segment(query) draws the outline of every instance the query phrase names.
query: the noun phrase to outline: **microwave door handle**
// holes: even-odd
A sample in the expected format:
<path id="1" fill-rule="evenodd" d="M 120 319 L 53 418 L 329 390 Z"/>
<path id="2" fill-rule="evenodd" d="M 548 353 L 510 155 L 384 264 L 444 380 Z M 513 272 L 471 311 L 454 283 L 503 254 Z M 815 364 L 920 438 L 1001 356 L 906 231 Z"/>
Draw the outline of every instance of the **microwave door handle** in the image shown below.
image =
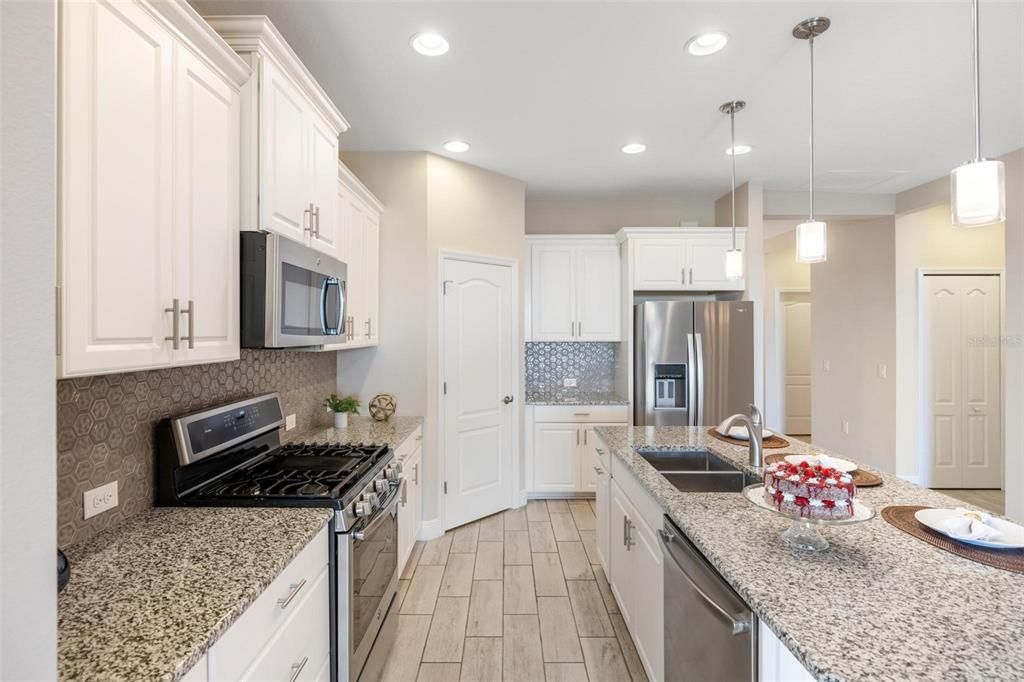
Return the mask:
<path id="1" fill-rule="evenodd" d="M 338 326 L 336 330 L 337 334 L 344 334 L 345 321 L 344 316 L 346 300 L 346 287 L 345 282 L 341 280 L 337 280 L 337 284 L 339 292 L 337 311 Z"/>
<path id="2" fill-rule="evenodd" d="M 330 283 L 330 278 L 325 278 L 321 285 L 319 313 L 320 311 L 320 322 L 321 330 L 324 335 L 328 334 L 326 322 L 327 291 Z"/>

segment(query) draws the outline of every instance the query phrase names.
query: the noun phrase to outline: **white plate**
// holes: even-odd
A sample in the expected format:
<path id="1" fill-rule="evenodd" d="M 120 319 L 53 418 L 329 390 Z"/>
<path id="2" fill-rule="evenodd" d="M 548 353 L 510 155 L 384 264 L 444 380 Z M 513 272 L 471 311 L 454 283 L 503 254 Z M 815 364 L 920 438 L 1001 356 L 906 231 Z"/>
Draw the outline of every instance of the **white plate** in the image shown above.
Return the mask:
<path id="1" fill-rule="evenodd" d="M 1005 549 L 1013 549 L 1024 548 L 1024 527 L 1005 520 L 993 517 L 991 525 L 1003 534 L 1003 540 L 998 542 L 968 538 L 951 534 L 943 528 L 943 523 L 948 519 L 959 515 L 954 509 L 944 509 L 930 508 L 920 510 L 915 513 L 915 518 L 924 525 L 944 535 L 960 542 L 988 548 Z"/>
<path id="2" fill-rule="evenodd" d="M 737 425 L 730 428 L 727 436 L 739 440 L 749 440 L 749 433 L 747 427 L 742 425 Z M 767 429 L 762 429 L 762 438 L 766 439 L 775 435 L 774 432 Z"/>
<path id="3" fill-rule="evenodd" d="M 857 469 L 859 465 L 850 461 L 833 457 L 828 457 L 827 465 L 841 472 L 848 473 Z M 805 461 L 812 465 L 819 462 L 820 457 L 813 455 L 787 455 L 784 459 L 787 463 L 798 465 L 800 462 Z"/>

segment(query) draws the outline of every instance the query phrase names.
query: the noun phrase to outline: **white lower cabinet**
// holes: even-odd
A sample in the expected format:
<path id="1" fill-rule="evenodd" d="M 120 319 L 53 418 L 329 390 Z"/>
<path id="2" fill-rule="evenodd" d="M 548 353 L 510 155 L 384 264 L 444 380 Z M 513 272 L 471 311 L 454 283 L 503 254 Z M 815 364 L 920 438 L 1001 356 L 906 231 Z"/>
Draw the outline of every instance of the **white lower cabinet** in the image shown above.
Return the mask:
<path id="1" fill-rule="evenodd" d="M 330 579 L 328 563 L 328 528 L 324 528 L 301 552 L 207 652 L 208 680 L 281 680 L 310 681 L 329 679 L 330 641 Z M 195 668 L 188 675 L 198 674 Z"/>
<path id="2" fill-rule="evenodd" d="M 596 493 L 600 474 L 599 458 L 597 450 L 599 441 L 595 429 L 601 426 L 621 425 L 627 423 L 627 406 L 534 406 L 527 409 L 528 458 L 531 463 L 532 478 L 531 493 L 563 494 Z"/>
<path id="3" fill-rule="evenodd" d="M 402 468 L 405 488 L 401 496 L 398 514 L 398 572 L 401 574 L 415 544 L 422 520 L 422 452 L 421 441 L 417 439 L 415 451 L 402 461 Z"/>
<path id="4" fill-rule="evenodd" d="M 786 647 L 764 623 L 759 623 L 758 634 L 758 678 L 760 682 L 813 682 L 814 678 Z"/>

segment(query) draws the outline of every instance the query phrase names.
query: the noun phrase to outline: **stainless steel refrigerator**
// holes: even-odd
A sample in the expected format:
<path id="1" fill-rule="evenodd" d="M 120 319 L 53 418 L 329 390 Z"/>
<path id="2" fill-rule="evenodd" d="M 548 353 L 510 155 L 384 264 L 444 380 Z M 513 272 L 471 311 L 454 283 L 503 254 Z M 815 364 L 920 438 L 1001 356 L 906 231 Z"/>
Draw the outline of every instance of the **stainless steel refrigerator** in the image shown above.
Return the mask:
<path id="1" fill-rule="evenodd" d="M 634 328 L 634 425 L 716 425 L 732 414 L 747 413 L 754 398 L 753 335 L 753 303 L 746 301 L 650 301 L 635 305 Z"/>

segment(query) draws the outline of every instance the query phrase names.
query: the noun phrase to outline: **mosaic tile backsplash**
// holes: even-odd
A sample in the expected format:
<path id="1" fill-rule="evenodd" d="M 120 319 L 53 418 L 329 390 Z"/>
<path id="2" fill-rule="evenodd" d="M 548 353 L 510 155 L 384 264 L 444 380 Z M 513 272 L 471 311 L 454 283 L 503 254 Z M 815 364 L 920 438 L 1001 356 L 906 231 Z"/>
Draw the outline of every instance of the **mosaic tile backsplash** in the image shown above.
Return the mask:
<path id="1" fill-rule="evenodd" d="M 615 358 L 617 344 L 600 342 L 538 342 L 525 344 L 525 385 L 528 402 L 531 396 L 542 394 L 557 394 L 560 398 L 571 399 L 579 394 L 596 393 L 612 393 L 615 389 Z M 577 378 L 577 387 L 565 388 L 562 384 L 563 378 Z"/>
<path id="2" fill-rule="evenodd" d="M 332 416 L 320 405 L 325 396 L 336 390 L 336 353 L 241 350 L 240 361 L 63 380 L 57 382 L 58 491 L 58 540 L 61 547 L 77 543 L 127 518 L 153 507 L 155 481 L 155 427 L 159 420 L 245 397 L 275 391 L 280 394 L 286 414 L 296 414 L 298 430 L 330 425 Z M 83 521 L 83 492 L 117 479 L 119 507 Z"/>

